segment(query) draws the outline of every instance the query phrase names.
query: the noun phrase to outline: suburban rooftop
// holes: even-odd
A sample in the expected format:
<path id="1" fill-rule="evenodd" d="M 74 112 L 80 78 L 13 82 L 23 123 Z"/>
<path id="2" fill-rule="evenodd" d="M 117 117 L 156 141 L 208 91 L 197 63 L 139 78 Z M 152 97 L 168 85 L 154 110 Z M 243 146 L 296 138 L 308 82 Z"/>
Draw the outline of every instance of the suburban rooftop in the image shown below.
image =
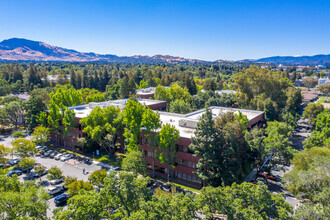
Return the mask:
<path id="1" fill-rule="evenodd" d="M 109 106 L 113 106 L 118 107 L 122 110 L 123 110 L 127 103 L 127 101 L 130 99 L 122 99 L 118 100 L 109 100 L 104 102 L 100 102 L 96 103 L 97 102 L 91 102 L 87 104 L 83 105 L 76 106 L 70 107 L 68 108 L 75 112 L 77 118 L 83 118 L 88 116 L 94 108 L 98 106 L 98 107 L 103 108 Z M 140 103 L 144 105 L 149 106 L 157 104 L 166 102 L 166 101 L 147 99 L 137 98 L 136 100 L 140 102 Z"/>
<path id="2" fill-rule="evenodd" d="M 182 137 L 191 138 L 194 134 L 195 129 L 202 115 L 205 113 L 206 109 L 201 110 L 186 114 L 181 114 L 158 111 L 161 120 L 163 124 L 169 123 L 169 124 L 173 125 L 179 130 L 181 138 Z M 228 112 L 232 112 L 237 115 L 239 111 L 248 118 L 249 121 L 256 118 L 264 113 L 261 111 L 250 110 L 233 108 L 221 107 L 216 106 L 212 106 L 208 108 L 211 109 L 212 114 L 214 119 L 215 118 L 220 116 L 218 115 L 224 114 Z"/>

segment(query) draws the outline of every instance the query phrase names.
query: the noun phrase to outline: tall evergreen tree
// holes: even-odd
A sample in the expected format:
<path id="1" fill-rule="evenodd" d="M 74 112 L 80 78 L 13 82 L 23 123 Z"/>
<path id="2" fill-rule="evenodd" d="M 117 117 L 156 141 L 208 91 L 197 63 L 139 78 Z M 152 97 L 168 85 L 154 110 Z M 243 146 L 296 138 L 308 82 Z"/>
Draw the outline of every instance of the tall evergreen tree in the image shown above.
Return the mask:
<path id="1" fill-rule="evenodd" d="M 196 156 L 202 156 L 197 165 L 197 176 L 203 181 L 207 183 L 212 186 L 220 186 L 222 183 L 221 174 L 222 176 L 222 158 L 220 153 L 221 147 L 224 142 L 223 138 L 216 128 L 215 128 L 211 110 L 208 107 L 205 112 L 202 116 L 199 122 L 195 131 L 195 135 L 192 139 L 191 149 L 194 151 Z"/>
<path id="2" fill-rule="evenodd" d="M 70 73 L 70 83 L 75 89 L 79 89 L 77 87 L 77 82 L 76 75 L 75 71 L 71 68 Z"/>
<path id="3" fill-rule="evenodd" d="M 110 78 L 109 73 L 106 67 L 107 66 L 104 66 L 102 75 L 103 85 L 101 89 L 103 91 L 107 90 L 106 89 L 106 86 L 109 82 Z"/>

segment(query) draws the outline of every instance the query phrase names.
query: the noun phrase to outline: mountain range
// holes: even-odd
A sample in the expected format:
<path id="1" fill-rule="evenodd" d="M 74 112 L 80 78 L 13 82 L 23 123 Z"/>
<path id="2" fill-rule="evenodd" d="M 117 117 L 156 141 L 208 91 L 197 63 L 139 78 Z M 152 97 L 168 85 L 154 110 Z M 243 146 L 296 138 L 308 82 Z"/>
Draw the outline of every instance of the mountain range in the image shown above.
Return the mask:
<path id="1" fill-rule="evenodd" d="M 209 63 L 211 62 L 195 59 L 190 59 L 166 55 L 144 56 L 139 55 L 133 56 L 118 56 L 110 54 L 105 54 L 105 55 L 93 53 L 92 52 L 88 53 L 79 52 L 75 50 L 54 46 L 42 42 L 18 38 L 12 38 L 0 42 L 0 60 L 19 61 L 52 61 L 75 62 L 109 62 L 113 63 L 117 62 L 122 63 Z M 243 60 L 243 62 L 281 63 L 282 64 L 305 65 L 322 65 L 330 62 L 330 55 L 317 55 L 313 56 L 302 56 L 298 57 L 290 56 L 280 56 L 264 58 L 255 60 L 249 59 Z M 213 62 L 225 62 L 222 60 L 217 60 Z"/>

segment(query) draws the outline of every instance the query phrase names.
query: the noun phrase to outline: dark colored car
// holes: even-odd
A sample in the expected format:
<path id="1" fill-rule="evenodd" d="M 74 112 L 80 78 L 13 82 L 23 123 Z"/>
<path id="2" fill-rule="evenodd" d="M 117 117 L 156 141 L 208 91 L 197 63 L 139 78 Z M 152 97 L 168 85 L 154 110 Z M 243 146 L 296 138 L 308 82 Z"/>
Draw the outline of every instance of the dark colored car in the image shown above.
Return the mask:
<path id="1" fill-rule="evenodd" d="M 7 163 L 3 164 L 0 164 L 0 168 L 6 168 L 11 167 L 11 165 Z"/>
<path id="2" fill-rule="evenodd" d="M 63 192 L 67 189 L 63 186 L 59 186 L 54 188 L 49 189 L 49 193 L 48 194 L 52 196 Z"/>
<path id="3" fill-rule="evenodd" d="M 18 167 L 17 170 L 19 170 L 24 173 L 28 173 L 35 167 L 32 166 L 28 168 L 24 168 Z"/>
<path id="4" fill-rule="evenodd" d="M 18 170 L 11 170 L 7 175 L 11 177 L 14 175 L 15 175 L 19 176 L 22 175 L 22 171 Z"/>
<path id="5" fill-rule="evenodd" d="M 85 158 L 87 159 L 84 159 L 84 163 L 90 165 L 92 162 L 93 161 L 89 158 Z"/>
<path id="6" fill-rule="evenodd" d="M 69 198 L 67 194 L 63 194 L 59 196 L 54 199 L 54 202 L 56 206 L 62 205 L 66 203 L 68 199 Z"/>
<path id="7" fill-rule="evenodd" d="M 18 164 L 21 160 L 19 159 L 11 159 L 9 162 L 10 165 L 13 166 Z"/>

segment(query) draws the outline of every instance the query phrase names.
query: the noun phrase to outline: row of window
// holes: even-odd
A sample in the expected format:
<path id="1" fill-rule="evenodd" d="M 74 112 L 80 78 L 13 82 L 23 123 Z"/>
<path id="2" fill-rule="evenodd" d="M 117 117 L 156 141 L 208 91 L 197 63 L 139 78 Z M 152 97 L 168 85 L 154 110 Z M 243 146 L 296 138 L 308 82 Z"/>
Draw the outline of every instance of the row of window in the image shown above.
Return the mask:
<path id="1" fill-rule="evenodd" d="M 201 179 L 194 175 L 190 175 L 183 173 L 179 172 L 175 172 L 176 177 L 189 181 L 195 182 L 201 184 L 202 184 L 202 183 Z"/>
<path id="2" fill-rule="evenodd" d="M 190 153 L 192 154 L 194 153 L 189 147 L 180 145 L 175 146 L 177 147 L 177 151 L 180 152 Z M 143 145 L 147 144 L 147 141 L 145 137 L 141 137 L 140 143 Z"/>
<path id="3" fill-rule="evenodd" d="M 184 160 L 179 158 L 175 158 L 175 162 L 176 164 L 174 165 L 180 165 L 188 167 L 193 168 L 195 169 L 196 167 L 196 163 L 195 163 L 191 161 Z M 153 158 L 154 157 L 153 152 L 149 151 L 144 151 L 144 156 L 147 157 Z"/>
<path id="4" fill-rule="evenodd" d="M 194 168 L 195 170 L 196 166 L 196 163 L 189 161 L 177 158 L 175 158 L 175 162 L 179 165 L 182 165 L 187 167 Z"/>

